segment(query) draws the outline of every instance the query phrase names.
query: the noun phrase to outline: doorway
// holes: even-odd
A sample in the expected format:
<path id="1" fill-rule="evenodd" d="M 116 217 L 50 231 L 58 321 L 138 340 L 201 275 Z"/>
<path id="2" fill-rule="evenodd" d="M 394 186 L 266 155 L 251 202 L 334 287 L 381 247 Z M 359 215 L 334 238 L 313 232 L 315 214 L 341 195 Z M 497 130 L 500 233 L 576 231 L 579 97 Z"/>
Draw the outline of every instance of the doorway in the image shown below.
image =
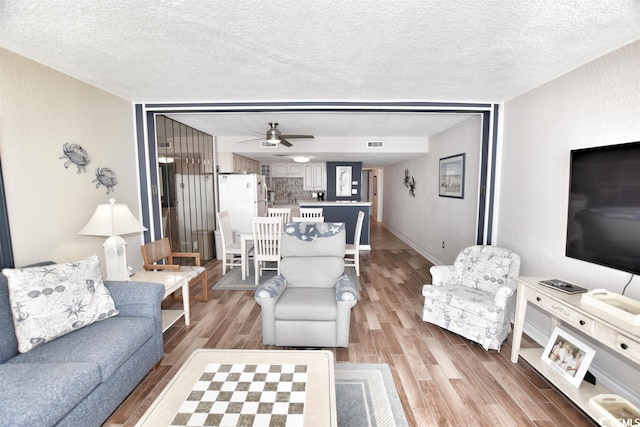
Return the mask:
<path id="1" fill-rule="evenodd" d="M 213 138 L 214 137 L 159 114 L 156 118 L 156 131 L 158 170 L 158 193 L 162 219 L 162 236 L 168 238 L 173 252 L 199 252 L 201 261 L 205 262 L 215 257 L 213 237 L 215 226 L 213 161 Z"/>
<path id="2" fill-rule="evenodd" d="M 276 111 L 283 113 L 336 111 L 346 114 L 366 110 L 370 112 L 400 114 L 404 113 L 445 114 L 481 114 L 482 120 L 480 182 L 481 191 L 477 206 L 477 236 L 476 240 L 478 244 L 491 244 L 493 233 L 496 173 L 497 168 L 496 155 L 498 136 L 499 104 L 481 103 L 433 102 L 324 102 L 317 103 L 307 102 L 268 102 L 210 103 L 136 104 L 135 106 L 140 174 L 140 185 L 143 222 L 147 227 L 152 227 L 154 231 L 145 233 L 145 241 L 155 235 L 155 227 L 161 216 L 157 206 L 154 186 L 159 185 L 153 171 L 146 169 L 146 161 L 156 162 L 156 154 L 153 140 L 156 136 L 154 127 L 156 114 L 198 113 L 203 114 L 245 113 L 250 114 Z M 384 173 L 384 169 L 378 169 L 378 173 L 374 177 L 381 189 Z M 380 209 L 377 216 L 381 218 L 383 193 L 379 191 L 378 196 Z"/>

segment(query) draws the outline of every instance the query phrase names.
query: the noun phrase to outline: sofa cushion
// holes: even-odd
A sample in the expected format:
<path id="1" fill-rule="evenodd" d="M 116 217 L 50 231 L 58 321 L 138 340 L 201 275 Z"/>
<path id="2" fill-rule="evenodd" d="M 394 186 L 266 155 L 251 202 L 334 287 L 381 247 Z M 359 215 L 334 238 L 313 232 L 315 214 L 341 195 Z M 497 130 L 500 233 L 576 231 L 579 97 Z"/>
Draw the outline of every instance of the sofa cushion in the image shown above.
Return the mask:
<path id="1" fill-rule="evenodd" d="M 154 334 L 155 326 L 153 319 L 140 317 L 127 317 L 120 316 L 110 318 L 104 321 L 95 323 L 74 332 L 58 338 L 34 349 L 27 353 L 20 354 L 6 363 L 63 363 L 67 362 L 78 363 L 95 363 L 99 368 L 101 381 L 106 381 L 112 374 L 116 370 Z"/>
<path id="2" fill-rule="evenodd" d="M 17 269 L 4 269 L 3 273 L 8 277 L 9 294 L 19 352 L 26 352 L 44 343 L 96 322 L 118 314 L 113 301 L 102 280 L 98 257 L 95 255 L 78 262 Z"/>
<path id="3" fill-rule="evenodd" d="M 287 257 L 280 260 L 280 272 L 286 279 L 288 287 L 321 287 L 334 288 L 337 280 L 344 272 L 344 258 L 340 257 Z"/>
<path id="4" fill-rule="evenodd" d="M 10 422 L 12 426 L 49 426 L 55 424 L 89 394 L 100 382 L 100 375 L 98 366 L 91 363 L 35 363 L 23 364 L 12 363 L 0 365 L 0 395 L 2 399 L 0 406 L 0 423 Z"/>
<path id="5" fill-rule="evenodd" d="M 335 294 L 335 290 L 326 288 L 287 288 L 276 304 L 275 309 L 275 320 L 308 320 L 335 321 L 337 314 L 337 306 Z"/>

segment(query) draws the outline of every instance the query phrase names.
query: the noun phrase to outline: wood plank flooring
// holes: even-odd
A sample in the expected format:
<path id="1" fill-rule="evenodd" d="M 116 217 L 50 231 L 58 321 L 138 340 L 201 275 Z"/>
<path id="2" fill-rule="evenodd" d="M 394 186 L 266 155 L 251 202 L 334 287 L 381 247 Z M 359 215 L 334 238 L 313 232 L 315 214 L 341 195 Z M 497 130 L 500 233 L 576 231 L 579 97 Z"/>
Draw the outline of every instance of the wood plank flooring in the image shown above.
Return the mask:
<path id="1" fill-rule="evenodd" d="M 380 225 L 371 221 L 371 251 L 361 254 L 361 299 L 353 309 L 349 348 L 334 349 L 336 362 L 371 363 L 387 363 L 390 367 L 410 426 L 587 426 L 596 425 L 525 362 L 510 363 L 510 337 L 499 352 L 483 350 L 480 346 L 440 328 L 422 321 L 422 285 L 431 282 L 428 261 Z M 191 325 L 186 327 L 182 320 L 165 332 L 165 355 L 159 368 L 149 373 L 139 385 L 106 422 L 105 426 L 133 426 L 170 380 L 193 350 L 202 348 L 275 349 L 279 347 L 261 345 L 261 311 L 254 299 L 253 291 L 219 291 L 211 289 L 221 276 L 220 262 L 215 260 L 207 264 L 209 283 L 209 301 L 193 303 Z M 538 346 L 524 336 L 523 346 Z M 180 301 L 167 304 L 180 306 Z"/>

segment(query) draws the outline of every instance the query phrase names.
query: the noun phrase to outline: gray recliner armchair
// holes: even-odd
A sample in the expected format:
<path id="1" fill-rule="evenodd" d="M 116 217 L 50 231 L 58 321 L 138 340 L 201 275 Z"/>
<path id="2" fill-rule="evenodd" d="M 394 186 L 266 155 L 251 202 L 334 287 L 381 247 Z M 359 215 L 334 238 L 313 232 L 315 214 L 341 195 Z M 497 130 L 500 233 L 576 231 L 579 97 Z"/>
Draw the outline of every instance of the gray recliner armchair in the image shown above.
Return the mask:
<path id="1" fill-rule="evenodd" d="M 351 278 L 344 274 L 344 258 L 346 242 L 346 235 L 344 223 L 321 223 L 302 222 L 284 224 L 281 246 L 280 274 L 266 281 L 256 290 L 255 297 L 262 310 L 262 322 L 263 344 L 269 345 L 299 347 L 348 347 L 351 309 L 357 302 L 357 291 Z"/>

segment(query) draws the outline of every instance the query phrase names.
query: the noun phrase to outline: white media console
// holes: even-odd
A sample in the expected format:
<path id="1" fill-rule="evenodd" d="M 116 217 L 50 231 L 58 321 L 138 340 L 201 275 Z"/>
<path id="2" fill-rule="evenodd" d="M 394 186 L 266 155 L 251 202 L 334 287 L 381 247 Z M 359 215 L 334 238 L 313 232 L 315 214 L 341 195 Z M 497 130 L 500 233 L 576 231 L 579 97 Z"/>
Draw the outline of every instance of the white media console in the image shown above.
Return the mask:
<path id="1" fill-rule="evenodd" d="M 636 363 L 640 363 L 640 326 L 625 322 L 607 313 L 594 310 L 581 302 L 581 294 L 569 295 L 538 284 L 539 281 L 548 278 L 534 277 L 519 277 L 513 335 L 511 361 L 517 364 L 519 355 L 538 371 L 586 413 L 595 420 L 602 417 L 589 403 L 589 399 L 596 395 L 611 392 L 600 384 L 594 385 L 584 382 L 577 388 L 573 387 L 557 372 L 543 362 L 541 358 L 544 348 L 520 348 L 521 344 L 526 311 L 529 303 L 552 315 L 551 330 L 561 322 L 570 325 L 580 332 Z"/>

